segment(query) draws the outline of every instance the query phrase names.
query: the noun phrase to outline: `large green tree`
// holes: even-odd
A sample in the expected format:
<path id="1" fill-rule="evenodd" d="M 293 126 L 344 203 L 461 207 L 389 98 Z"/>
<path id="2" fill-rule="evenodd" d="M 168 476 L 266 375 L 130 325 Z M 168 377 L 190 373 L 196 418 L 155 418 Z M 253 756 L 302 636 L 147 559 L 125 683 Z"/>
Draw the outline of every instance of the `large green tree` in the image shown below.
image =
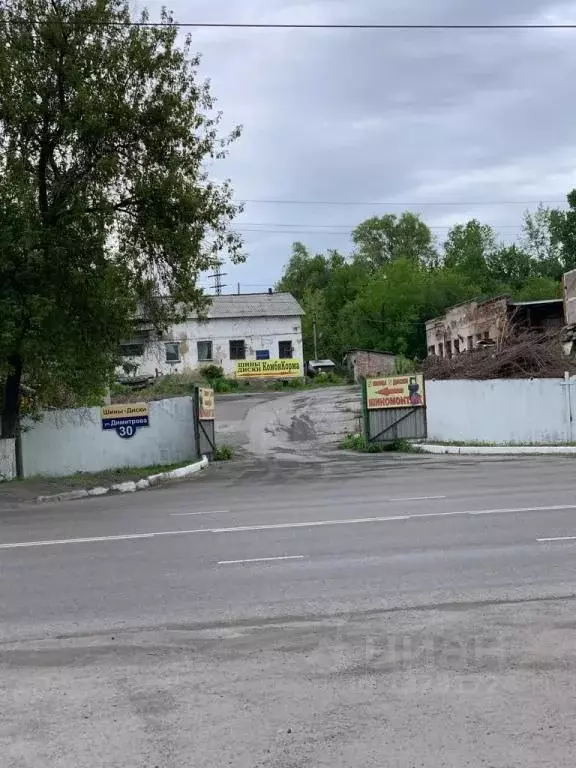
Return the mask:
<path id="1" fill-rule="evenodd" d="M 456 225 L 449 231 L 447 239 L 444 245 L 444 262 L 447 268 L 455 270 L 468 277 L 470 281 L 488 291 L 492 289 L 490 272 L 488 263 L 497 248 L 495 234 L 490 226 L 481 224 L 478 220 L 471 220 L 466 223 Z"/>
<path id="2" fill-rule="evenodd" d="M 552 222 L 555 217 L 555 210 L 540 204 L 534 212 L 525 212 L 520 243 L 522 250 L 530 255 L 534 263 L 535 274 L 556 281 L 560 281 L 565 270 L 562 249 L 562 244 L 553 228 Z"/>
<path id="3" fill-rule="evenodd" d="M 318 355 L 339 361 L 349 348 L 358 347 L 386 350 L 411 357 L 420 357 L 426 354 L 425 322 L 444 313 L 449 307 L 476 297 L 507 293 L 517 299 L 532 300 L 553 298 L 560 295 L 561 287 L 559 280 L 570 246 L 576 214 L 539 211 L 526 227 L 531 234 L 518 244 L 498 244 L 493 228 L 474 219 L 453 227 L 447 237 L 442 258 L 435 258 L 431 234 L 426 225 L 413 215 L 373 217 L 361 223 L 354 232 L 355 250 L 348 258 L 337 252 L 312 255 L 301 242 L 296 244 L 278 288 L 291 291 L 301 302 L 306 313 L 303 323 L 305 353 L 310 358 L 313 353 L 313 326 L 317 329 Z M 557 262 L 555 269 L 549 268 L 555 258 Z"/>
<path id="4" fill-rule="evenodd" d="M 567 210 L 552 210 L 550 213 L 550 229 L 552 241 L 559 246 L 558 255 L 558 259 L 562 272 L 566 272 L 571 270 L 576 269 L 576 190 L 572 190 L 567 197 L 568 206 Z M 561 275 L 553 274 L 553 277 L 561 277 Z"/>
<path id="5" fill-rule="evenodd" d="M 352 238 L 356 248 L 356 258 L 366 263 L 370 269 L 375 270 L 398 259 L 406 259 L 418 263 L 427 264 L 434 261 L 436 256 L 433 237 L 430 230 L 417 214 L 409 212 L 404 212 L 399 217 L 390 213 L 380 217 L 372 217 L 363 222 L 353 231 Z"/>
<path id="6" fill-rule="evenodd" d="M 490 279 L 501 289 L 520 290 L 527 280 L 535 274 L 536 265 L 530 254 L 515 244 L 510 245 L 503 245 L 487 253 L 486 262 Z"/>
<path id="7" fill-rule="evenodd" d="M 218 253 L 227 248 L 233 261 L 241 258 L 240 242 L 229 226 L 237 211 L 229 183 L 211 183 L 206 170 L 214 159 L 221 158 L 238 131 L 221 137 L 210 89 L 198 76 L 199 58 L 191 52 L 191 39 L 179 46 L 177 26 L 164 10 L 160 26 L 132 24 L 127 0 L 0 0 L 0 375 L 4 377 L 2 397 L 2 429 L 4 436 L 16 433 L 22 380 L 45 392 L 61 387 L 82 397 L 102 387 L 113 369 L 118 341 L 130 331 L 135 315 L 142 311 L 160 328 L 176 317 L 184 306 L 202 310 L 206 301 L 196 282 L 198 274 L 212 266 Z"/>

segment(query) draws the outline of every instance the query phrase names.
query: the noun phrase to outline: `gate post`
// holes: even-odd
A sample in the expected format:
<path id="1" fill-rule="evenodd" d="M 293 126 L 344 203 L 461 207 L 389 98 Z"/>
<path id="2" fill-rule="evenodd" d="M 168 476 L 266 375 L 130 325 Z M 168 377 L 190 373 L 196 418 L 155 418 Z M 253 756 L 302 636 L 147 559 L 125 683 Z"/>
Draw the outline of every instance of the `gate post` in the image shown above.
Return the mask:
<path id="1" fill-rule="evenodd" d="M 367 384 L 366 379 L 362 379 L 362 418 L 364 438 L 367 444 L 370 438 L 369 421 L 369 417 L 367 405 Z"/>
<path id="2" fill-rule="evenodd" d="M 196 385 L 194 389 L 193 405 L 194 417 L 195 443 L 195 448 L 196 456 L 199 460 L 201 458 L 200 443 L 200 420 L 199 416 L 200 410 L 200 394 L 199 389 Z"/>

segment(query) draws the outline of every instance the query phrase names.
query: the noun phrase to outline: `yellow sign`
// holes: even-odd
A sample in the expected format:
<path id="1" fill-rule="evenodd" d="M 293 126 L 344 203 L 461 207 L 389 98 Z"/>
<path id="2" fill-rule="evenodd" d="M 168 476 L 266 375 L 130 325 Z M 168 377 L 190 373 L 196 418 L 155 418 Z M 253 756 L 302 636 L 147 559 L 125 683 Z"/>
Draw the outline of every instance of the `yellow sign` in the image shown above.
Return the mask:
<path id="1" fill-rule="evenodd" d="M 409 375 L 371 379 L 366 379 L 367 410 L 374 410 L 390 408 L 413 407 L 421 407 L 425 405 L 424 379 L 422 373 Z"/>
<path id="2" fill-rule="evenodd" d="M 199 405 L 199 420 L 215 420 L 214 390 L 210 388 L 199 388 L 198 391 L 199 395 L 198 399 Z"/>
<path id="3" fill-rule="evenodd" d="M 240 378 L 251 377 L 257 378 L 272 377 L 276 378 L 295 377 L 301 376 L 301 367 L 299 361 L 294 359 L 273 359 L 271 360 L 250 360 L 238 361 L 236 364 L 236 377 Z"/>
<path id="4" fill-rule="evenodd" d="M 123 419 L 139 417 L 149 417 L 149 410 L 148 403 L 131 403 L 129 404 L 120 404 L 103 406 L 101 410 L 101 415 L 102 419 Z"/>

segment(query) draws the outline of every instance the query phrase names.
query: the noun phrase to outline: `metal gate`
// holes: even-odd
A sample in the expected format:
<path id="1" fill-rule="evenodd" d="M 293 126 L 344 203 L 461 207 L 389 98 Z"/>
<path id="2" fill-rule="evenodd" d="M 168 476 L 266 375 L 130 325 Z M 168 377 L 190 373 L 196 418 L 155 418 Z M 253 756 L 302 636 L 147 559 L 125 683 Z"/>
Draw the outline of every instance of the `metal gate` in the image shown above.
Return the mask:
<path id="1" fill-rule="evenodd" d="M 215 413 L 214 390 L 206 387 L 195 387 L 194 406 L 196 441 L 196 452 L 198 457 L 205 455 L 210 459 L 216 450 L 215 435 Z"/>
<path id="2" fill-rule="evenodd" d="M 402 439 L 423 439 L 427 437 L 426 398 L 424 377 L 421 373 L 365 380 L 362 385 L 364 434 L 367 443 L 384 443 Z"/>

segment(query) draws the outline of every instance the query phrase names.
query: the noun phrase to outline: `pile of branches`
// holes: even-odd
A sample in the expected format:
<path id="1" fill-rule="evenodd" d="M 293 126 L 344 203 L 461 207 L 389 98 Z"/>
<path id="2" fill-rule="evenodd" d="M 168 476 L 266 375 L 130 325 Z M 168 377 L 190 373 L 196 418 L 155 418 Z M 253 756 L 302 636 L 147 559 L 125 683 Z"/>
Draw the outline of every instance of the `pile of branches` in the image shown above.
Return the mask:
<path id="1" fill-rule="evenodd" d="M 508 338 L 502 345 L 487 346 L 455 356 L 451 359 L 432 356 L 426 359 L 422 366 L 426 378 L 434 380 L 443 379 L 557 378 L 563 378 L 565 373 L 576 374 L 576 364 L 564 354 L 561 342 L 561 336 L 559 332 L 540 334 L 525 332 Z"/>

